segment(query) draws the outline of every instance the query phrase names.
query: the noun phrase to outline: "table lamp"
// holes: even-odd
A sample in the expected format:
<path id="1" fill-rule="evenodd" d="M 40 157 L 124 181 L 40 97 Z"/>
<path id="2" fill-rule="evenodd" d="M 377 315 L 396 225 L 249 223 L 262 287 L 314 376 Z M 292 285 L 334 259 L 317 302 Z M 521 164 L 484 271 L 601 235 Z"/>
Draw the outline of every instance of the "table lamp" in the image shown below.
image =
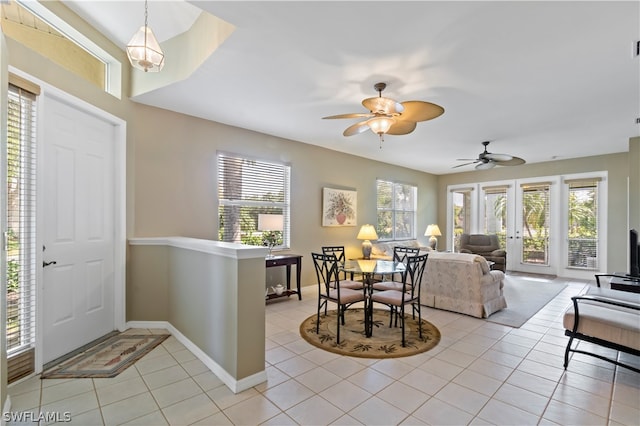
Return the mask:
<path id="1" fill-rule="evenodd" d="M 282 214 L 258 214 L 258 230 L 263 232 L 263 243 L 269 247 L 269 256 L 272 256 L 272 250 L 274 246 L 278 244 L 284 223 Z"/>
<path id="2" fill-rule="evenodd" d="M 434 250 L 438 249 L 437 248 L 437 237 L 442 235 L 438 225 L 434 224 L 430 224 L 427 228 L 424 235 L 430 237 L 429 242 L 429 246 Z"/>
<path id="3" fill-rule="evenodd" d="M 364 224 L 361 228 L 357 236 L 357 239 L 363 240 L 362 245 L 363 259 L 370 259 L 372 249 L 372 245 L 370 240 L 377 240 L 378 238 L 375 228 L 369 224 Z"/>

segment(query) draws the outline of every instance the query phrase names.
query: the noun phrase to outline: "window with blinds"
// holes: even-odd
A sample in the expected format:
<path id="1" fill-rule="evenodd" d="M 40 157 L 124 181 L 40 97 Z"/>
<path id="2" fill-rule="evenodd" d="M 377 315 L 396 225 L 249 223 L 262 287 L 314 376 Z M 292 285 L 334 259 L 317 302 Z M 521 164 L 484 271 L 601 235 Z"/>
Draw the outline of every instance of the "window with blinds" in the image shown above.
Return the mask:
<path id="1" fill-rule="evenodd" d="M 459 188 L 451 190 L 452 210 L 453 217 L 452 218 L 453 244 L 455 253 L 460 251 L 460 236 L 465 233 L 471 233 L 471 196 L 473 188 Z"/>
<path id="2" fill-rule="evenodd" d="M 550 219 L 550 183 L 540 183 L 538 184 L 525 184 L 521 186 L 522 194 L 522 227 L 521 231 L 522 239 L 522 263 L 536 265 L 549 265 L 549 241 Z"/>
<path id="3" fill-rule="evenodd" d="M 503 185 L 499 186 L 495 186 L 483 187 L 484 201 L 484 234 L 497 234 L 502 249 L 506 249 L 507 217 L 508 185 Z"/>
<path id="4" fill-rule="evenodd" d="M 35 196 L 36 172 L 36 94 L 10 83 L 8 93 L 8 134 L 6 158 L 7 174 L 7 257 L 6 261 L 7 281 L 6 308 L 6 339 L 8 363 L 8 381 L 11 382 L 34 371 L 36 263 L 36 200 Z M 13 81 L 21 80 L 14 77 Z"/>
<path id="5" fill-rule="evenodd" d="M 393 240 L 416 239 L 416 232 L 417 186 L 406 184 L 382 180 L 377 180 L 377 226 L 376 231 L 380 240 Z"/>
<path id="6" fill-rule="evenodd" d="M 275 249 L 289 247 L 290 243 L 290 165 L 265 161 L 227 153 L 219 153 L 217 158 L 218 176 L 219 224 L 219 240 L 254 245 L 269 245 L 268 238 L 275 236 Z M 272 221 L 258 220 L 265 215 L 275 215 L 269 218 L 280 217 L 280 229 L 259 229 L 259 225 Z"/>
<path id="7" fill-rule="evenodd" d="M 567 267 L 597 270 L 599 266 L 598 255 L 598 187 L 600 178 L 587 179 L 565 180 L 565 184 L 568 185 L 568 220 L 567 239 L 568 243 L 567 262 Z"/>

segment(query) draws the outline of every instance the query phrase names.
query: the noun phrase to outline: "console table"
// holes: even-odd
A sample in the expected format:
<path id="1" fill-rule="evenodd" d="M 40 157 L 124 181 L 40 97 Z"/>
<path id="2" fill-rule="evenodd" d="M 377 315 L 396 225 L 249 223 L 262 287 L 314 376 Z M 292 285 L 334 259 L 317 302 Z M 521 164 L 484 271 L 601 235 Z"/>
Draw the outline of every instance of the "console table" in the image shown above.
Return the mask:
<path id="1" fill-rule="evenodd" d="M 297 294 L 300 301 L 301 299 L 301 290 L 300 286 L 301 274 L 301 262 L 302 256 L 294 254 L 286 254 L 282 255 L 277 255 L 269 256 L 265 259 L 267 268 L 271 267 L 286 266 L 286 289 L 280 296 L 274 293 L 270 293 L 265 296 L 267 300 L 280 297 L 289 296 L 293 294 Z M 296 290 L 291 290 L 291 266 L 296 265 Z"/>

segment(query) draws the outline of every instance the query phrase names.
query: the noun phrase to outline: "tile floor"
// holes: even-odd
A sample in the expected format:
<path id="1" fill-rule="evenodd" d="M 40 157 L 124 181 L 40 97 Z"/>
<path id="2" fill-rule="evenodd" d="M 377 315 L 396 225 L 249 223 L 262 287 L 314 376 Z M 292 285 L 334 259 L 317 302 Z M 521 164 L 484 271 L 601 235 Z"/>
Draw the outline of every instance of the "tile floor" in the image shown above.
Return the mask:
<path id="1" fill-rule="evenodd" d="M 303 319 L 315 312 L 315 288 L 305 288 L 302 302 L 294 298 L 268 303 L 266 318 L 266 368 L 269 381 L 235 395 L 175 338 L 170 338 L 115 379 L 40 380 L 36 376 L 9 387 L 13 412 L 70 413 L 70 424 L 87 425 L 218 425 L 355 424 L 378 425 L 406 424 L 427 425 L 549 425 L 553 424 L 606 425 L 640 425 L 640 375 L 590 357 L 575 354 L 566 373 L 562 366 L 565 343 L 560 317 L 573 295 L 579 293 L 588 283 L 562 279 L 568 284 L 565 290 L 518 330 L 459 314 L 424 308 L 425 317 L 440 329 L 443 339 L 434 350 L 413 357 L 379 360 L 343 357 L 315 348 L 301 339 L 297 329 Z"/>

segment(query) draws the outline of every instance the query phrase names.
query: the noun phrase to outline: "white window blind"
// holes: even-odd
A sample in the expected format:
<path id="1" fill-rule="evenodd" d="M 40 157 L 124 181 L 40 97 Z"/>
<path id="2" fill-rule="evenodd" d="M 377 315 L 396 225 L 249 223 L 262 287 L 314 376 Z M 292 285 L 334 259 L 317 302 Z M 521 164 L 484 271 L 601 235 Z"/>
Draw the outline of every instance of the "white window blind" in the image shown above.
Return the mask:
<path id="1" fill-rule="evenodd" d="M 460 236 L 465 233 L 467 234 L 471 233 L 471 195 L 474 188 L 459 188 L 451 190 L 452 210 L 452 224 L 453 224 L 451 232 L 453 232 L 452 238 L 455 252 L 459 252 L 460 248 Z"/>
<path id="2" fill-rule="evenodd" d="M 501 248 L 506 249 L 507 219 L 507 192 L 510 186 L 499 186 L 483 187 L 484 199 L 484 234 L 497 234 Z"/>
<path id="3" fill-rule="evenodd" d="M 377 226 L 376 231 L 380 240 L 395 240 L 412 239 L 416 238 L 417 186 L 378 179 L 376 182 L 377 186 Z"/>
<path id="4" fill-rule="evenodd" d="M 550 193 L 551 183 L 547 182 L 532 184 L 525 184 L 521 185 L 522 191 L 522 226 L 521 233 L 523 241 L 522 256 L 521 261 L 526 264 L 543 265 L 549 265 L 549 241 L 550 219 Z"/>
<path id="5" fill-rule="evenodd" d="M 7 274 L 6 339 L 8 362 L 8 380 L 12 381 L 31 373 L 34 367 L 35 322 L 36 254 L 36 234 L 35 230 L 36 208 L 35 188 L 36 180 L 36 95 L 10 83 L 8 93 L 8 134 L 6 158 L 7 166 Z"/>
<path id="6" fill-rule="evenodd" d="M 568 223 L 567 236 L 568 240 L 567 267 L 597 270 L 599 265 L 598 252 L 598 184 L 600 178 L 590 179 L 570 180 L 564 181 L 568 186 Z"/>
<path id="7" fill-rule="evenodd" d="M 264 239 L 266 233 L 258 229 L 259 221 L 259 215 L 269 214 L 276 215 L 282 215 L 283 228 L 274 249 L 290 247 L 290 165 L 248 158 L 240 155 L 225 153 L 218 153 L 217 163 L 218 169 L 219 229 L 219 241 L 242 243 L 252 245 L 266 245 Z"/>

